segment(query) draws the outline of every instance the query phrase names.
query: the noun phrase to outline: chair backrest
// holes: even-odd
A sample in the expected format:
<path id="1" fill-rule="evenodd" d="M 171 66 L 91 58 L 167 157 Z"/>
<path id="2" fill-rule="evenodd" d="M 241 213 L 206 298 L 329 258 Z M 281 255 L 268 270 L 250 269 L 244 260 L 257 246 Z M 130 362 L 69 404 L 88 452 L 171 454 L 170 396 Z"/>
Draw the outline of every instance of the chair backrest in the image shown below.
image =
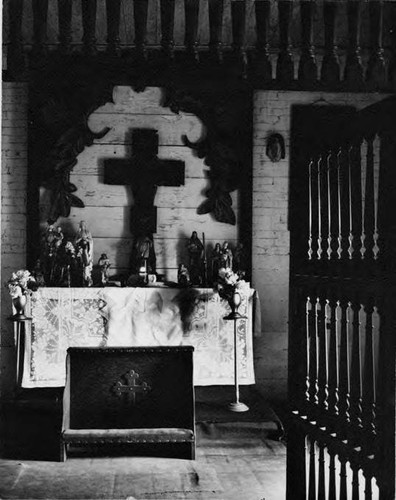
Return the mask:
<path id="1" fill-rule="evenodd" d="M 64 398 L 63 430 L 75 429 L 176 428 L 194 429 L 193 347 L 189 346 L 167 347 L 89 348 L 72 347 L 68 349 L 67 356 L 66 383 Z"/>

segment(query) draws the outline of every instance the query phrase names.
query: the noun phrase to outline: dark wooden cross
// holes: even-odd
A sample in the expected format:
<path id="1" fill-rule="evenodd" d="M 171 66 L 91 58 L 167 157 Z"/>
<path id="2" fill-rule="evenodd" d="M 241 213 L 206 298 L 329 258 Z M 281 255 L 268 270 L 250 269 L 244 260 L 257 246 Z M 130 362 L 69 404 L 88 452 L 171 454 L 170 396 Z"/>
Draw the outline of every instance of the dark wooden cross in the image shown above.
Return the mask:
<path id="1" fill-rule="evenodd" d="M 134 406 L 136 402 L 136 396 L 138 392 L 144 394 L 151 390 L 151 388 L 145 381 L 140 385 L 136 384 L 138 377 L 139 379 L 139 374 L 132 369 L 123 376 L 127 384 L 124 384 L 120 381 L 116 382 L 114 388 L 114 392 L 120 397 L 123 393 L 131 397 L 132 403 Z"/>
<path id="2" fill-rule="evenodd" d="M 130 185 L 132 189 L 134 204 L 131 209 L 131 232 L 136 237 L 147 236 L 151 237 L 156 231 L 156 209 L 154 201 L 158 186 L 177 186 L 184 185 L 184 162 L 177 160 L 162 160 L 157 157 L 158 151 L 158 132 L 153 129 L 132 129 L 132 149 L 133 153 L 131 159 L 110 159 L 104 161 L 104 183 L 115 185 Z"/>

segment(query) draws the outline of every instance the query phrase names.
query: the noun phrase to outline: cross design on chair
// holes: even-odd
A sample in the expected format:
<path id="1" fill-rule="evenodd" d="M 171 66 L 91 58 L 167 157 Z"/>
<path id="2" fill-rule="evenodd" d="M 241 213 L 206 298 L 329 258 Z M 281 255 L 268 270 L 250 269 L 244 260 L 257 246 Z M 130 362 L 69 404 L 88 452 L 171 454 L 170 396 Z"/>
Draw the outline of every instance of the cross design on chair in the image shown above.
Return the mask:
<path id="1" fill-rule="evenodd" d="M 130 397 L 133 405 L 137 404 L 136 403 L 136 396 L 138 392 L 144 394 L 151 390 L 151 388 L 145 381 L 140 385 L 137 384 L 137 379 L 141 376 L 132 369 L 122 376 L 126 380 L 126 384 L 123 384 L 122 381 L 117 381 L 114 386 L 114 391 L 120 398 L 123 393 Z"/>

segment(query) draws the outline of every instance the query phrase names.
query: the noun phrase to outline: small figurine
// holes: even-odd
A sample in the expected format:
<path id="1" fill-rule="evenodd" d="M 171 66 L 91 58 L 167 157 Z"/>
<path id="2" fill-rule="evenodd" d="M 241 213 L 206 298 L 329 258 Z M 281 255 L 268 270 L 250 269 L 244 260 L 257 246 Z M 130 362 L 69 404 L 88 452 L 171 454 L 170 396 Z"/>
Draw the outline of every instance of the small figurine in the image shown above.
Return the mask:
<path id="1" fill-rule="evenodd" d="M 45 286 L 45 282 L 44 273 L 42 267 L 41 260 L 37 259 L 32 273 L 39 287 L 43 287 Z"/>
<path id="2" fill-rule="evenodd" d="M 241 279 L 245 278 L 246 273 L 247 261 L 247 255 L 243 243 L 239 242 L 235 250 L 234 257 L 234 270 L 238 275 Z"/>
<path id="3" fill-rule="evenodd" d="M 202 284 L 202 270 L 204 251 L 204 247 L 202 243 L 199 239 L 196 231 L 193 231 L 190 239 L 187 246 L 189 254 L 189 272 L 190 276 L 191 284 L 196 285 Z"/>
<path id="4" fill-rule="evenodd" d="M 187 268 L 184 264 L 180 264 L 178 268 L 178 284 L 182 286 L 187 286 L 190 284 L 190 280 L 189 273 Z"/>
<path id="5" fill-rule="evenodd" d="M 59 275 L 59 284 L 64 286 L 71 287 L 75 277 L 77 264 L 76 259 L 76 254 L 74 246 L 71 241 L 66 241 L 65 245 L 61 247 L 62 252 L 58 259 L 59 261 L 60 272 Z"/>
<path id="6" fill-rule="evenodd" d="M 135 267 L 134 272 L 141 273 L 144 267 L 144 272 L 147 274 L 156 272 L 156 258 L 154 250 L 154 244 L 152 239 L 148 235 L 144 236 L 141 236 L 136 239 L 134 251 L 135 251 Z"/>
<path id="7" fill-rule="evenodd" d="M 220 268 L 221 267 L 232 269 L 233 265 L 233 254 L 231 250 L 228 245 L 228 242 L 225 241 L 221 250 Z"/>
<path id="8" fill-rule="evenodd" d="M 98 264 L 100 268 L 101 274 L 101 280 L 102 286 L 104 286 L 108 283 L 109 277 L 109 270 L 111 266 L 110 261 L 108 258 L 106 253 L 102 253 L 100 259 L 98 260 Z"/>
<path id="9" fill-rule="evenodd" d="M 218 272 L 221 266 L 222 255 L 222 251 L 220 243 L 216 243 L 211 255 L 212 282 L 216 282 L 218 277 Z"/>
<path id="10" fill-rule="evenodd" d="M 82 284 L 86 286 L 92 286 L 93 282 L 92 279 L 93 257 L 93 239 L 91 234 L 89 230 L 87 229 L 85 221 L 80 221 L 79 227 L 74 243 L 77 252 L 76 256 L 79 263 L 82 276 Z"/>

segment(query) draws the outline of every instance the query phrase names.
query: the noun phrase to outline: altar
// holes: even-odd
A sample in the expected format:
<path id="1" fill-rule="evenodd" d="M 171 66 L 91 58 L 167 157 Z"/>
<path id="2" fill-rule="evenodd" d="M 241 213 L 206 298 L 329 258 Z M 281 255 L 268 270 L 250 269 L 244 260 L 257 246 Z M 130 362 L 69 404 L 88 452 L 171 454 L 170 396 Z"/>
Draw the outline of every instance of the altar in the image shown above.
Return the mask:
<path id="1" fill-rule="evenodd" d="M 109 347 L 187 345 L 194 345 L 194 386 L 234 385 L 234 323 L 223 318 L 230 312 L 227 302 L 211 289 L 159 287 L 125 288 L 110 287 L 100 288 L 41 288 L 31 295 L 26 312 L 33 320 L 24 323 L 24 338 L 22 343 L 20 380 L 22 388 L 61 387 L 65 385 L 65 361 L 67 347 Z M 239 311 L 247 318 L 237 320 L 237 329 L 239 372 L 239 383 L 249 385 L 255 382 L 253 362 L 253 339 L 255 310 L 259 313 L 259 307 L 254 307 L 256 293 L 249 288 L 243 296 Z"/>

